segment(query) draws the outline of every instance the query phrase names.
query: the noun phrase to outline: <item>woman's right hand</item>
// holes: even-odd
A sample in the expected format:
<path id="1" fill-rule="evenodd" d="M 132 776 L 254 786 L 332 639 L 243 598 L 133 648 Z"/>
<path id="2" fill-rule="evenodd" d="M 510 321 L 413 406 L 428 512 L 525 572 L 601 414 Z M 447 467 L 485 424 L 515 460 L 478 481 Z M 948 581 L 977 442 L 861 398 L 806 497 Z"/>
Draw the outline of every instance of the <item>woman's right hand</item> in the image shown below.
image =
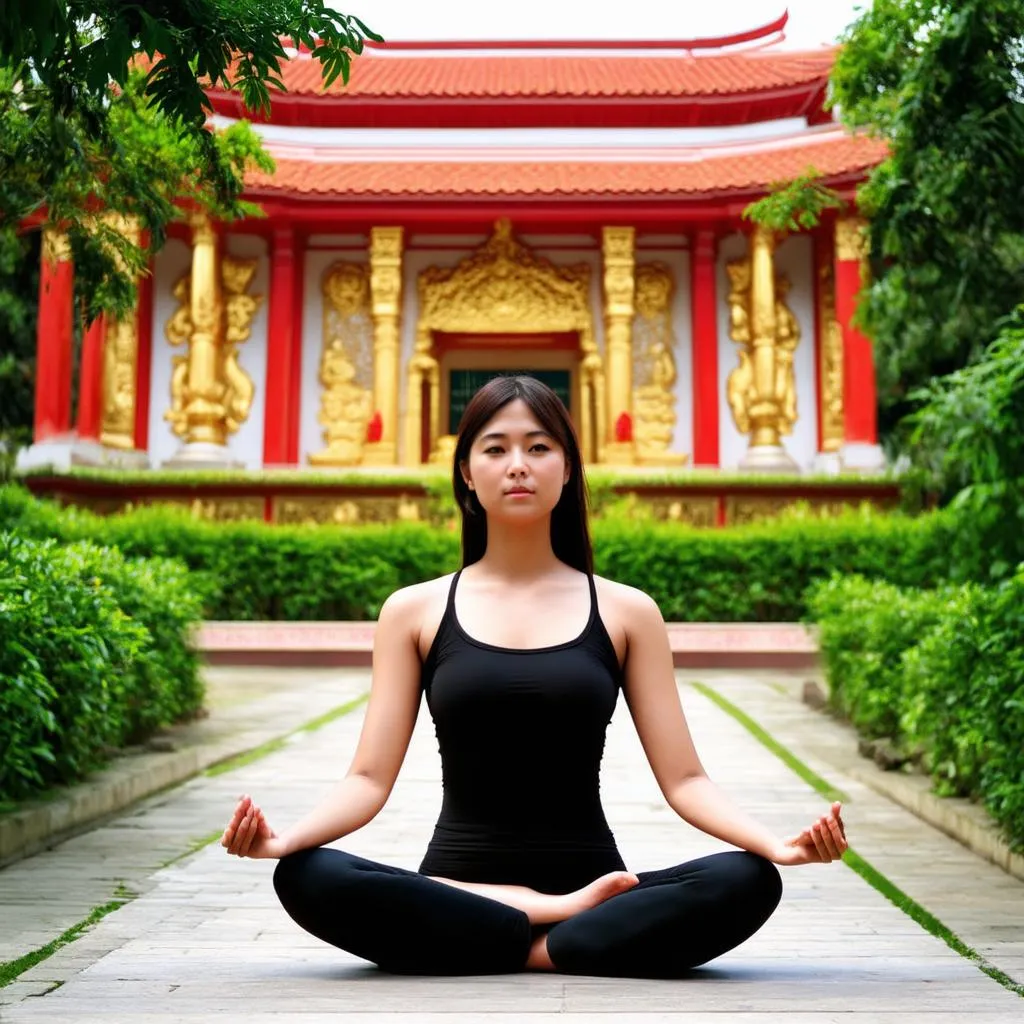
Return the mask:
<path id="1" fill-rule="evenodd" d="M 268 825 L 261 810 L 247 794 L 239 800 L 231 820 L 221 837 L 221 844 L 229 853 L 240 857 L 261 858 L 279 858 L 285 855 L 284 842 Z"/>

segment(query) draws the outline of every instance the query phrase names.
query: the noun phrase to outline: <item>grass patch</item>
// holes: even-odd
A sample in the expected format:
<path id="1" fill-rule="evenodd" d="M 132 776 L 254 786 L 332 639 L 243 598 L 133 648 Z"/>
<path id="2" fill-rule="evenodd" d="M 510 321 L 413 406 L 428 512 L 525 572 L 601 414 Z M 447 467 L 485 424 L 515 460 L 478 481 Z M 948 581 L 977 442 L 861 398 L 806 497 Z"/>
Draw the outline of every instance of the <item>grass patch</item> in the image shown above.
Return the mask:
<path id="1" fill-rule="evenodd" d="M 88 929 L 109 914 L 119 909 L 134 897 L 123 885 L 119 885 L 115 891 L 115 898 L 93 909 L 85 918 L 69 928 L 55 939 L 43 946 L 17 959 L 0 963 L 0 988 L 9 984 L 26 971 L 47 959 L 60 949 L 74 941 Z"/>
<path id="2" fill-rule="evenodd" d="M 768 749 L 786 764 L 789 768 L 829 802 L 838 801 L 844 803 L 850 802 L 850 797 L 844 792 L 832 786 L 777 741 L 756 722 L 735 705 L 716 691 L 701 683 L 693 682 L 693 687 L 740 723 Z"/>
<path id="3" fill-rule="evenodd" d="M 984 958 L 925 908 L 897 886 L 851 848 L 843 856 L 843 862 L 887 899 L 928 932 L 945 943 L 955 952 L 974 963 L 984 973 L 1004 987 L 1024 998 L 1024 985 L 1019 984 Z M 756 722 L 730 701 L 704 684 L 693 683 L 694 688 L 739 722 L 760 742 L 821 795 L 830 801 L 839 800 L 847 803 L 850 798 L 831 785 L 770 735 Z"/>
<path id="4" fill-rule="evenodd" d="M 223 830 L 218 830 L 205 836 L 191 840 L 184 851 L 171 857 L 159 865 L 159 869 L 164 869 L 197 852 L 214 842 L 220 839 L 223 834 Z"/>
<path id="5" fill-rule="evenodd" d="M 282 749 L 293 738 L 301 734 L 313 732 L 346 715 L 367 701 L 370 693 L 365 693 L 359 697 L 327 712 L 287 733 L 250 750 L 210 766 L 202 773 L 207 777 L 215 777 L 246 766 Z"/>

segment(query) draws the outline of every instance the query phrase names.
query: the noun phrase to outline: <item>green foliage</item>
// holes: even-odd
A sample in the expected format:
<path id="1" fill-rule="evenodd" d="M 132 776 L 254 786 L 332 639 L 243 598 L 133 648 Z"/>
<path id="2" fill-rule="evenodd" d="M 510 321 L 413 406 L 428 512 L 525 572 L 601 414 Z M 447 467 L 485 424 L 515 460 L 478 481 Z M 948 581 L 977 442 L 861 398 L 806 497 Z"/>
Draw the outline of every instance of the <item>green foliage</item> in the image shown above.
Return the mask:
<path id="1" fill-rule="evenodd" d="M 1024 153 L 1024 87 L 1020 73 L 1024 44 L 1024 6 L 1017 0 L 875 0 L 846 33 L 832 77 L 833 97 L 847 126 L 877 132 L 889 142 L 891 156 L 876 168 L 858 194 L 858 204 L 869 219 L 873 279 L 857 315 L 875 342 L 879 395 L 887 423 L 894 424 L 905 414 L 907 395 L 933 377 L 953 371 L 974 360 L 995 337 L 1000 322 L 1024 294 L 1024 210 L 1020 187 Z M 893 441 L 905 446 L 906 437 L 899 431 Z"/>
<path id="2" fill-rule="evenodd" d="M 96 209 L 137 216 L 150 233 L 152 248 L 160 248 L 179 195 L 227 220 L 254 210 L 240 201 L 245 166 L 252 160 L 266 170 L 272 166 L 247 125 L 237 125 L 225 132 L 209 132 L 205 122 L 210 107 L 203 90 L 212 84 L 238 89 L 249 110 L 267 110 L 270 88 L 279 88 L 286 42 L 309 47 L 328 81 L 340 76 L 347 80 L 353 54 L 361 52 L 365 38 L 378 38 L 357 19 L 329 9 L 323 0 L 275 0 L 258 4 L 236 0 L 197 0 L 140 4 L 111 0 L 35 0 L 18 3 L 0 19 L 0 266 L 24 258 L 25 243 L 18 231 L 24 219 L 41 215 L 68 233 L 75 262 L 76 296 L 88 321 L 103 309 L 120 314 L 132 304 L 134 277 L 145 268 L 146 254 L 94 219 Z"/>
<path id="3" fill-rule="evenodd" d="M 941 515 L 915 519 L 864 512 L 834 519 L 791 519 L 739 528 L 702 530 L 670 524 L 612 520 L 594 523 L 596 571 L 611 578 L 643 589 L 657 601 L 666 620 L 688 622 L 798 621 L 806 614 L 805 592 L 812 583 L 836 572 L 855 572 L 912 586 L 927 586 L 944 578 L 947 523 Z"/>
<path id="4" fill-rule="evenodd" d="M 50 786 L 75 781 L 106 761 L 112 749 L 144 737 L 160 726 L 195 713 L 203 701 L 196 656 L 189 646 L 190 632 L 199 616 L 199 602 L 189 591 L 183 568 L 177 563 L 135 561 L 86 541 L 61 546 L 54 540 L 33 541 L 7 532 L 0 535 L 0 800 L 19 799 Z"/>
<path id="5" fill-rule="evenodd" d="M 922 487 L 941 493 L 957 492 L 951 506 L 958 523 L 951 552 L 955 574 L 965 578 L 1005 578 L 1024 562 L 1024 451 L 1019 430 L 1024 419 L 1024 308 L 1020 306 L 982 360 L 934 382 L 913 397 L 923 403 L 910 421 L 913 427 L 912 443 L 918 454 Z"/>
<path id="6" fill-rule="evenodd" d="M 811 589 L 809 600 L 810 616 L 819 623 L 819 646 L 828 668 L 833 706 L 869 737 L 895 736 L 905 695 L 901 657 L 941 616 L 948 597 L 946 590 L 906 589 L 888 582 L 868 579 L 860 575 L 837 576 Z"/>
<path id="7" fill-rule="evenodd" d="M 743 212 L 744 218 L 778 233 L 796 233 L 814 228 L 820 223 L 821 215 L 828 210 L 841 210 L 846 204 L 834 190 L 822 184 L 820 173 L 811 167 L 792 181 L 773 184 L 768 195 L 748 205 Z"/>
<path id="8" fill-rule="evenodd" d="M 891 735 L 906 751 L 919 752 L 940 793 L 981 799 L 1017 850 L 1024 849 L 1024 573 L 989 588 L 971 583 L 928 591 L 905 590 L 857 577 L 831 581 L 813 590 L 810 598 L 811 614 L 820 624 L 821 643 L 835 705 L 868 735 Z"/>
<path id="9" fill-rule="evenodd" d="M 82 510 L 36 501 L 19 487 L 0 488 L 0 526 L 32 536 L 55 536 L 65 540 L 92 539 L 134 555 L 173 556 L 195 570 L 194 586 L 202 587 L 208 619 L 371 619 L 392 590 L 455 570 L 459 561 L 458 531 L 412 523 L 348 527 L 296 527 L 261 523 L 212 523 L 193 519 L 180 510 L 154 507 L 103 518 Z M 866 510 L 838 519 L 799 518 L 736 529 L 704 530 L 616 515 L 593 523 L 598 572 L 651 593 L 668 619 L 683 621 L 793 621 L 805 614 L 803 594 L 809 583 L 838 571 L 856 572 L 909 585 L 927 586 L 944 578 L 949 522 L 943 515 L 914 519 Z"/>
<path id="10" fill-rule="evenodd" d="M 102 118 L 94 130 L 85 116 L 71 115 L 57 126 L 51 109 L 52 97 L 24 63 L 17 67 L 0 66 L 0 265 L 14 267 L 25 260 L 33 243 L 31 235 L 19 233 L 20 222 L 44 211 L 49 224 L 62 225 L 68 237 L 75 266 L 75 306 L 87 322 L 105 310 L 120 314 L 131 308 L 135 298 L 134 279 L 146 269 L 148 255 L 111 222 L 95 216 L 95 210 L 136 216 L 149 231 L 152 250 L 162 245 L 167 225 L 180 214 L 175 202 L 182 198 L 224 220 L 259 212 L 223 189 L 203 171 L 208 151 L 238 181 L 249 165 L 272 171 L 274 165 L 247 121 L 199 137 L 159 111 L 145 92 L 145 73 L 136 70 L 116 94 L 102 100 Z M 7 299 L 34 308 L 37 291 L 28 289 Z M 18 315 L 23 321 L 32 315 L 25 310 Z"/>
<path id="11" fill-rule="evenodd" d="M 39 282 L 39 247 L 38 234 L 27 238 L 17 250 L 0 246 L 0 365 L 0 443 L 12 448 L 27 443 L 31 437 L 31 425 L 33 416 L 37 301 Z"/>

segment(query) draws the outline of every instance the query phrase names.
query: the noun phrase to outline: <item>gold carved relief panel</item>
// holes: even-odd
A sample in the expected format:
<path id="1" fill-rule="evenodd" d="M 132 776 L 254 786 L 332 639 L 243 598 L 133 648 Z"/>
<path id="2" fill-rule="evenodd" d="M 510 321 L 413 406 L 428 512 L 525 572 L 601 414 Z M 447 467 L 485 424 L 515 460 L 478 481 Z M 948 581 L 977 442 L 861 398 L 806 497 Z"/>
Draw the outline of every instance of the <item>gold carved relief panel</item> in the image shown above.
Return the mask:
<path id="1" fill-rule="evenodd" d="M 633 383 L 633 433 L 637 461 L 644 464 L 679 464 L 687 460 L 684 454 L 670 451 L 677 423 L 675 389 L 677 378 L 677 369 L 675 356 L 676 340 L 671 321 L 671 312 L 674 284 L 671 269 L 663 263 L 642 264 L 636 268 L 634 315 L 632 339 Z"/>
<path id="2" fill-rule="evenodd" d="M 309 455 L 309 461 L 316 465 L 350 466 L 359 464 L 362 460 L 369 421 L 372 415 L 373 377 L 373 324 L 370 305 L 370 279 L 368 267 L 361 264 L 338 262 L 328 267 L 322 279 L 323 325 L 323 345 L 318 378 L 322 388 L 318 421 L 323 428 L 324 449 Z"/>

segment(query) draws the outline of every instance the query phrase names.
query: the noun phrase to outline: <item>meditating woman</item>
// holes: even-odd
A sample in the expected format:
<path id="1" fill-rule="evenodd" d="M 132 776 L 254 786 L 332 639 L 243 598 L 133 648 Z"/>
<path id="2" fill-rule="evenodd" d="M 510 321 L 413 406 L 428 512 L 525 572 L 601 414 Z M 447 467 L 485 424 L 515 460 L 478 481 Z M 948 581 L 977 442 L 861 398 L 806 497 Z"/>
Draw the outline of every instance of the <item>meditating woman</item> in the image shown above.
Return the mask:
<path id="1" fill-rule="evenodd" d="M 773 912 L 781 896 L 780 866 L 839 859 L 847 845 L 838 804 L 798 835 L 784 842 L 741 811 L 706 775 L 692 743 L 678 695 L 666 628 L 655 603 L 644 592 L 594 576 L 581 456 L 569 415 L 553 391 L 531 377 L 501 377 L 479 390 L 465 410 L 455 451 L 453 481 L 462 519 L 463 568 L 456 574 L 398 590 L 381 609 L 374 644 L 372 690 L 360 739 L 348 774 L 313 812 L 279 836 L 247 795 L 239 803 L 221 841 L 230 854 L 279 859 L 273 883 L 287 913 L 313 935 L 393 972 L 450 975 L 545 970 L 594 975 L 674 978 L 734 947 L 754 933 Z M 664 799 L 687 823 L 738 848 L 659 870 L 630 873 L 621 858 L 599 802 L 599 772 L 605 734 L 621 689 Z M 434 720 L 443 770 L 443 802 L 438 822 L 418 873 L 324 847 L 364 826 L 381 811 L 394 785 L 416 721 L 422 694 Z"/>

